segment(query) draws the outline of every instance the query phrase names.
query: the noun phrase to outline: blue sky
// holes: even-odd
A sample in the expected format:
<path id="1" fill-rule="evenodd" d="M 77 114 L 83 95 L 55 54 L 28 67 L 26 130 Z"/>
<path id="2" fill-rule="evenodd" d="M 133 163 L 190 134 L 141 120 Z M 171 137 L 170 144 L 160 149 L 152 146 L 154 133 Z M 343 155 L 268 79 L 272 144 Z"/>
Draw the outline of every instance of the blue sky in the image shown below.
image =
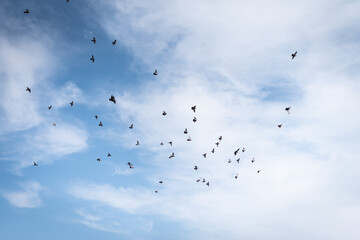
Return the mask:
<path id="1" fill-rule="evenodd" d="M 108 0 L 92 2 L 80 0 L 60 1 L 1 1 L 0 16 L 0 142 L 0 233 L 3 239 L 267 239 L 359 239 L 359 176 L 360 114 L 358 108 L 360 101 L 359 13 L 360 1 L 235 1 L 125 1 Z M 237 164 L 234 150 L 243 147 L 247 150 L 239 153 L 241 161 Z M 204 177 L 210 186 L 195 181 Z M 215 143 L 220 135 L 224 137 L 217 148 Z M 185 127 L 193 141 L 186 141 Z M 108 100 L 111 95 L 116 97 L 116 105 Z M 293 61 L 290 56 L 296 50 L 299 54 Z M 287 114 L 283 109 L 291 105 L 291 113 Z M 127 162 L 134 163 L 134 170 L 128 167 Z M 94 35 L 97 40 L 96 45 L 90 41 Z M 196 114 L 189 108 L 197 105 Z M 22 13 L 28 7 L 30 14 Z M 168 159 L 173 151 L 176 157 Z M 24 91 L 30 86 L 32 93 Z M 89 60 L 93 53 L 95 62 Z M 159 75 L 152 74 L 157 68 Z M 98 127 L 100 119 L 104 126 Z"/>

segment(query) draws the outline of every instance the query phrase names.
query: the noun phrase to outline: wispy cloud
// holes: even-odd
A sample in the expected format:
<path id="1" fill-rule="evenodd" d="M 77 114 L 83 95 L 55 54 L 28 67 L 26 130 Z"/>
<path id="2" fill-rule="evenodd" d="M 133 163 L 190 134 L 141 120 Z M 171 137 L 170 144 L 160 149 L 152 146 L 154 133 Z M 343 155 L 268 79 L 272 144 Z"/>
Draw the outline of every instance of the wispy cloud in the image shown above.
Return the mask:
<path id="1" fill-rule="evenodd" d="M 41 204 L 40 193 L 43 189 L 43 187 L 37 182 L 26 182 L 21 185 L 22 189 L 23 190 L 17 191 L 6 191 L 2 193 L 3 197 L 8 200 L 11 205 L 15 207 L 22 208 L 36 208 L 40 206 Z"/>

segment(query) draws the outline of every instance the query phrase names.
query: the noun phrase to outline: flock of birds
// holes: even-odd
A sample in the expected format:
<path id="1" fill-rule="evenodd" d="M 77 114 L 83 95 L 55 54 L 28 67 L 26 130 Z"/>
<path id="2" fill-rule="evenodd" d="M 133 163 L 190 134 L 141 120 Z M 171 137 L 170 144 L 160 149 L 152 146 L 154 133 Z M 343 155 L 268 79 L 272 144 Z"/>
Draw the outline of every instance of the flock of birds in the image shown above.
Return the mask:
<path id="1" fill-rule="evenodd" d="M 205 183 L 209 188 L 210 182 L 205 179 L 201 177 L 195 181 Z M 112 94 L 108 100 L 116 105 L 116 99 Z M 188 134 L 188 129 L 185 127 L 184 134 L 188 135 L 187 141 L 192 141 L 191 137 Z M 218 140 L 215 144 L 216 147 L 218 147 L 223 138 L 222 136 L 219 136 Z M 233 153 L 235 157 L 239 154 L 240 148 L 238 148 Z M 130 169 L 134 169 L 133 163 L 129 162 L 127 164 Z M 290 55 L 293 60 L 297 55 L 297 51 Z M 285 110 L 289 115 L 290 113 L 291 106 L 285 108 Z M 190 108 L 196 114 L 196 105 L 195 105 Z M 175 157 L 175 153 L 173 151 L 169 157 L 170 159 Z M 25 87 L 27 92 L 32 93 L 31 88 Z M 90 59 L 94 64 L 95 58 L 93 54 Z M 23 12 L 26 14 L 29 14 L 31 10 L 27 9 Z M 95 35 L 91 40 L 96 45 L 96 40 Z M 158 75 L 158 72 L 156 69 L 153 73 L 154 77 Z M 98 126 L 102 127 L 104 125 L 100 119 Z M 196 164 L 193 169 L 196 171 L 200 168 Z M 130 124 L 129 128 L 131 131 L 134 127 L 134 124 Z M 192 122 L 197 123 L 197 118 L 194 116 Z M 139 140 L 137 140 L 135 145 L 139 147 L 140 143 Z M 241 151 L 243 154 L 246 150 L 245 147 L 242 147 Z M 73 107 L 74 101 L 69 102 L 70 107 Z M 164 109 L 162 115 L 166 117 L 167 113 Z M 203 158 L 207 158 L 207 153 L 202 154 Z M 53 105 L 48 106 L 48 110 L 52 110 Z M 240 156 L 235 161 L 240 164 Z M 251 160 L 251 164 L 255 162 L 254 156 Z M 282 129 L 282 124 L 278 124 L 277 127 Z M 116 38 L 112 43 L 112 45 L 116 45 Z M 212 148 L 211 153 L 215 153 L 215 148 Z M 33 165 L 38 167 L 38 165 L 34 160 Z M 238 180 L 238 173 L 233 177 Z M 107 153 L 107 157 L 111 157 L 111 153 Z M 171 142 L 167 142 L 172 146 L 174 142 L 170 141 Z M 96 160 L 100 162 L 101 160 L 99 156 Z M 163 184 L 162 179 L 157 183 Z M 95 115 L 95 119 L 99 119 L 98 115 Z M 229 158 L 228 163 L 230 163 L 233 161 Z M 160 145 L 162 146 L 165 144 L 161 141 Z M 261 170 L 257 170 L 257 174 L 261 172 Z M 56 123 L 53 123 L 53 126 L 56 127 Z M 155 190 L 155 193 L 158 193 L 158 190 Z M 69 0 L 66 1 L 69 2 Z"/>

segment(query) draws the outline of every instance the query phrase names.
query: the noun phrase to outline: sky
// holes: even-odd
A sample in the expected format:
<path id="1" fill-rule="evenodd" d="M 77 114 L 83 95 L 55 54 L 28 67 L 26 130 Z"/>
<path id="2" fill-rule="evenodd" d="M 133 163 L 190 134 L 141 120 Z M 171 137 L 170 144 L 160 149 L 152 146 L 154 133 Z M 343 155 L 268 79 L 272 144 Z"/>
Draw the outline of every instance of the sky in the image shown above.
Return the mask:
<path id="1" fill-rule="evenodd" d="M 259 1 L 117 0 L 88 1 L 82 0 L 3 0 L 0 4 L 0 171 L 0 235 L 2 239 L 110 239 L 210 239 L 360 239 L 360 233 L 360 93 L 360 1 L 343 0 L 293 1 L 286 0 Z M 116 104 L 108 100 L 112 94 L 116 99 Z M 234 156 L 234 150 L 245 149 Z M 293 60 L 291 54 L 296 51 L 297 55 Z M 289 115 L 284 109 L 291 106 Z M 196 104 L 196 112 L 190 110 Z M 96 36 L 96 45 L 91 41 Z"/>

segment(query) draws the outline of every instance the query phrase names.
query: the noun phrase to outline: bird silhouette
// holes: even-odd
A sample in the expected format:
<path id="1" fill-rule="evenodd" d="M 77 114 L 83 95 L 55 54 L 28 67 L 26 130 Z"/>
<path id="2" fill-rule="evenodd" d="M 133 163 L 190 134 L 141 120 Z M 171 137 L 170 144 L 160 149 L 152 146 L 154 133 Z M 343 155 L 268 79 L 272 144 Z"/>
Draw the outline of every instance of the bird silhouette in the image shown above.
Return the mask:
<path id="1" fill-rule="evenodd" d="M 206 158 L 206 153 L 205 154 L 204 152 L 203 157 Z"/>
<path id="2" fill-rule="evenodd" d="M 194 124 L 197 120 L 196 117 L 194 117 L 193 120 Z"/>
<path id="3" fill-rule="evenodd" d="M 187 128 L 185 128 L 184 133 L 185 134 L 189 133 L 188 132 Z"/>
<path id="4" fill-rule="evenodd" d="M 217 142 L 214 144 L 218 147 L 219 146 L 219 142 Z"/>
<path id="5" fill-rule="evenodd" d="M 260 173 L 261 170 L 258 170 L 257 173 Z"/>
<path id="6" fill-rule="evenodd" d="M 108 153 L 107 157 L 110 157 L 111 155 L 112 154 Z"/>
<path id="7" fill-rule="evenodd" d="M 235 176 L 235 179 L 239 178 L 238 177 L 238 172 Z"/>
<path id="8" fill-rule="evenodd" d="M 114 96 L 112 94 L 111 97 L 110 96 L 109 101 L 114 102 L 112 103 L 116 104 L 116 100 Z"/>
<path id="9" fill-rule="evenodd" d="M 172 141 L 169 142 L 170 146 L 172 146 Z"/>
<path id="10" fill-rule="evenodd" d="M 293 60 L 296 56 L 297 54 L 297 50 L 295 53 L 291 54 Z"/>
<path id="11" fill-rule="evenodd" d="M 239 157 L 236 161 L 239 163 L 240 159 Z"/>
<path id="12" fill-rule="evenodd" d="M 206 184 L 209 188 L 209 182 L 208 182 Z"/>
<path id="13" fill-rule="evenodd" d="M 158 73 L 156 69 L 153 74 L 153 75 L 157 76 L 155 75 L 158 75 Z"/>
<path id="14" fill-rule="evenodd" d="M 53 126 L 56 127 L 56 123 L 53 123 Z"/>
<path id="15" fill-rule="evenodd" d="M 243 146 L 242 151 L 243 152 L 245 152 L 245 148 Z"/>
<path id="16" fill-rule="evenodd" d="M 196 105 L 194 106 L 192 106 L 191 109 L 191 111 L 192 109 L 195 114 L 196 110 Z"/>
<path id="17" fill-rule="evenodd" d="M 51 104 L 48 108 L 48 110 L 51 110 L 52 109 L 52 105 Z"/>
<path id="18" fill-rule="evenodd" d="M 116 39 L 111 43 L 114 45 L 116 44 Z"/>
<path id="19" fill-rule="evenodd" d="M 93 39 L 91 40 L 95 45 L 96 41 L 96 38 L 94 36 Z"/>
<path id="20" fill-rule="evenodd" d="M 187 141 L 192 141 L 190 136 L 188 136 Z"/>
<path id="21" fill-rule="evenodd" d="M 72 100 L 70 103 L 69 103 L 72 108 L 74 104 L 74 103 Z"/>
<path id="22" fill-rule="evenodd" d="M 139 141 L 137 140 L 136 146 L 140 145 Z"/>
<path id="23" fill-rule="evenodd" d="M 215 151 L 214 147 L 211 151 L 213 154 Z"/>
<path id="24" fill-rule="evenodd" d="M 93 116 L 97 119 L 98 119 L 98 115 Z"/>
<path id="25" fill-rule="evenodd" d="M 33 162 L 33 166 L 37 166 L 39 165 L 35 162 Z"/>
<path id="26" fill-rule="evenodd" d="M 237 155 L 240 149 L 239 147 L 234 153 L 235 157 Z"/>
<path id="27" fill-rule="evenodd" d="M 130 169 L 133 169 L 134 168 L 132 163 L 129 162 L 127 163 Z"/>
<path id="28" fill-rule="evenodd" d="M 94 55 L 91 55 L 93 56 L 89 59 L 94 63 L 95 57 L 94 59 Z"/>
<path id="29" fill-rule="evenodd" d="M 100 121 L 99 126 L 101 126 L 102 128 L 103 124 L 102 121 Z"/>
<path id="30" fill-rule="evenodd" d="M 195 164 L 194 170 L 198 170 L 198 168 Z"/>
<path id="31" fill-rule="evenodd" d="M 170 159 L 174 157 L 175 157 L 174 152 L 169 156 L 169 160 Z"/>
<path id="32" fill-rule="evenodd" d="M 155 189 L 155 193 L 158 193 L 157 189 L 156 191 Z"/>
<path id="33" fill-rule="evenodd" d="M 164 145 L 162 141 L 160 144 L 160 145 Z"/>
<path id="34" fill-rule="evenodd" d="M 27 86 L 26 91 L 29 91 L 27 92 L 31 93 L 31 89 L 28 87 Z"/>
<path id="35" fill-rule="evenodd" d="M 100 158 L 96 158 L 98 159 L 96 160 L 100 162 L 102 160 Z"/>
<path id="36" fill-rule="evenodd" d="M 29 9 L 27 9 L 23 12 L 26 14 L 30 13 Z"/>
<path id="37" fill-rule="evenodd" d="M 280 128 L 282 127 L 282 124 L 279 124 L 277 125 L 279 129 Z"/>
<path id="38" fill-rule="evenodd" d="M 290 107 L 286 107 L 285 110 L 286 111 L 287 111 L 289 115 L 290 113 L 291 105 Z"/>
<path id="39" fill-rule="evenodd" d="M 163 116 L 167 115 L 166 111 L 163 110 L 162 116 L 163 114 Z"/>
<path id="40" fill-rule="evenodd" d="M 201 180 L 202 179 L 197 179 L 196 182 L 200 182 Z"/>
<path id="41" fill-rule="evenodd" d="M 68 3 L 70 0 L 67 0 Z"/>
<path id="42" fill-rule="evenodd" d="M 231 163 L 231 159 L 230 160 L 229 158 L 228 163 Z"/>
<path id="43" fill-rule="evenodd" d="M 253 164 L 255 161 L 254 156 L 251 161 Z"/>
<path id="44" fill-rule="evenodd" d="M 206 182 L 205 178 L 203 178 L 202 182 Z"/>
<path id="45" fill-rule="evenodd" d="M 222 140 L 222 136 L 220 136 L 219 139 L 220 142 Z"/>
<path id="46" fill-rule="evenodd" d="M 133 129 L 133 125 L 132 123 L 129 127 L 129 129 Z"/>
<path id="47" fill-rule="evenodd" d="M 163 184 L 163 181 L 159 181 L 160 184 Z"/>

